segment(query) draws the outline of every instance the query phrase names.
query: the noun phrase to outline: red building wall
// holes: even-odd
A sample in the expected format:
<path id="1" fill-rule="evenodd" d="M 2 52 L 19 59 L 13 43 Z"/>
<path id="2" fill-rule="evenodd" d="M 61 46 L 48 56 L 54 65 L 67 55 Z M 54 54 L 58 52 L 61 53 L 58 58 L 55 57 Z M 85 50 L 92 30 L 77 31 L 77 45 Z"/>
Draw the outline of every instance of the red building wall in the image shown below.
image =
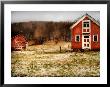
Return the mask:
<path id="1" fill-rule="evenodd" d="M 82 49 L 82 21 L 81 21 L 72 29 L 71 30 L 71 39 L 72 49 Z M 91 33 L 90 31 L 91 39 L 91 49 L 100 49 L 100 28 L 97 24 L 92 21 L 91 22 Z M 93 35 L 96 35 L 94 34 L 98 34 L 98 42 L 93 42 Z M 75 35 L 80 35 L 80 42 L 75 42 Z M 86 17 L 82 20 L 88 20 L 88 17 Z"/>
<path id="2" fill-rule="evenodd" d="M 91 21 L 91 49 L 100 49 L 100 27 L 98 25 Z M 93 35 L 96 35 L 94 34 L 98 34 L 98 42 L 93 42 Z"/>
<path id="3" fill-rule="evenodd" d="M 72 29 L 71 30 L 72 34 L 71 32 L 71 38 L 72 42 L 71 45 L 72 43 L 72 48 L 77 49 L 81 49 L 82 47 L 82 22 L 81 22 Z M 80 42 L 75 42 L 75 35 L 80 35 Z"/>

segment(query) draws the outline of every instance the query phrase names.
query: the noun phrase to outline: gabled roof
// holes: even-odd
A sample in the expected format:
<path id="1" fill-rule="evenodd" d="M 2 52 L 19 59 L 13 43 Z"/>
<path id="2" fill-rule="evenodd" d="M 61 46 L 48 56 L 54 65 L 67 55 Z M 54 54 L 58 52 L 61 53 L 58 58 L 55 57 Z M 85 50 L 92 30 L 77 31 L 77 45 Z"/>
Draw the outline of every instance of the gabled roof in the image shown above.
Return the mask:
<path id="1" fill-rule="evenodd" d="M 99 26 L 100 26 L 100 23 L 97 21 L 92 17 L 86 13 L 86 14 L 76 20 L 75 21 L 71 27 L 69 28 L 72 29 L 74 27 L 81 21 L 86 17 L 88 17 L 88 18 Z"/>

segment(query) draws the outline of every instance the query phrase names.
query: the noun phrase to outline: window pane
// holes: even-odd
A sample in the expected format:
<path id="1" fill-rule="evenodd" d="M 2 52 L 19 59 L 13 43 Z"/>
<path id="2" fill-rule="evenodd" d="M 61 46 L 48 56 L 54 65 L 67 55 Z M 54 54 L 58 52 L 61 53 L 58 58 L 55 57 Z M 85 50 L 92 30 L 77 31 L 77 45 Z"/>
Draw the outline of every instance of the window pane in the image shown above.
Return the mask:
<path id="1" fill-rule="evenodd" d="M 89 32 L 89 29 L 87 29 L 87 32 Z"/>
<path id="2" fill-rule="evenodd" d="M 84 44 L 84 47 L 86 47 L 86 44 Z"/>
<path id="3" fill-rule="evenodd" d="M 85 22 L 83 23 L 88 24 L 90 22 Z"/>
<path id="4" fill-rule="evenodd" d="M 80 41 L 80 37 L 78 36 L 76 36 L 76 41 L 79 42 Z"/>
<path id="5" fill-rule="evenodd" d="M 94 41 L 97 41 L 97 36 L 94 36 Z"/>
<path id="6" fill-rule="evenodd" d="M 86 29 L 83 29 L 83 32 L 86 32 Z"/>
<path id="7" fill-rule="evenodd" d="M 89 36 L 84 36 L 84 38 L 89 38 Z"/>
<path id="8" fill-rule="evenodd" d="M 89 27 L 89 24 L 87 24 L 87 27 Z"/>
<path id="9" fill-rule="evenodd" d="M 79 36 L 77 36 L 77 41 L 79 41 Z"/>
<path id="10" fill-rule="evenodd" d="M 87 44 L 87 47 L 89 47 L 89 44 Z"/>
<path id="11" fill-rule="evenodd" d="M 87 42 L 89 42 L 89 39 L 87 39 Z"/>
<path id="12" fill-rule="evenodd" d="M 84 24 L 83 27 L 86 27 L 86 24 Z"/>
<path id="13" fill-rule="evenodd" d="M 84 39 L 84 42 L 86 42 L 86 39 Z"/>

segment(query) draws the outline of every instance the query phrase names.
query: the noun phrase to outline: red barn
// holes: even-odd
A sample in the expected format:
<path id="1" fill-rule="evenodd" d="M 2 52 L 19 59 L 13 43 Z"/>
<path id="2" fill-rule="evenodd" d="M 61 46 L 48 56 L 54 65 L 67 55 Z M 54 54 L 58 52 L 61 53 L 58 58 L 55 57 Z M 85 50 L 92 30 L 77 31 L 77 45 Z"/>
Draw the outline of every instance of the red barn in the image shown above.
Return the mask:
<path id="1" fill-rule="evenodd" d="M 14 36 L 11 40 L 11 44 L 12 50 L 21 50 L 26 48 L 27 44 L 26 38 L 22 35 L 18 35 Z"/>
<path id="2" fill-rule="evenodd" d="M 90 15 L 86 14 L 84 15 L 79 19 L 70 27 L 71 31 L 71 42 L 72 46 L 71 46 L 73 50 L 76 49 L 81 49 L 79 50 L 85 49 L 96 50 L 100 50 L 100 26 L 99 22 L 97 22 L 94 18 L 93 19 Z"/>

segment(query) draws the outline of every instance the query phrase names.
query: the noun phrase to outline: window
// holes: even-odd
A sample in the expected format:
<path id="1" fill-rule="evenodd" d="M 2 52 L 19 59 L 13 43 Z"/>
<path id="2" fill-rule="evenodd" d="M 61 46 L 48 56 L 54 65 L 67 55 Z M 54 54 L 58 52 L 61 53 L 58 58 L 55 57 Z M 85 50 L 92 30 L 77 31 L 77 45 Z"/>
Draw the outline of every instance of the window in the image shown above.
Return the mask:
<path id="1" fill-rule="evenodd" d="M 80 35 L 76 35 L 75 37 L 75 41 L 78 42 L 80 42 Z"/>
<path id="2" fill-rule="evenodd" d="M 87 47 L 89 47 L 89 44 L 87 44 Z"/>
<path id="3" fill-rule="evenodd" d="M 90 30 L 88 29 L 83 29 L 83 32 L 90 32 Z"/>
<path id="4" fill-rule="evenodd" d="M 98 42 L 98 35 L 93 35 L 93 40 L 94 42 Z"/>
<path id="5" fill-rule="evenodd" d="M 84 39 L 84 42 L 86 42 L 86 39 Z"/>
<path id="6" fill-rule="evenodd" d="M 82 32 L 85 33 L 90 33 L 90 20 L 83 20 L 82 23 Z"/>
<path id="7" fill-rule="evenodd" d="M 83 27 L 89 27 L 89 22 L 83 22 Z"/>
<path id="8" fill-rule="evenodd" d="M 87 39 L 87 42 L 89 42 L 89 39 Z"/>
<path id="9" fill-rule="evenodd" d="M 89 38 L 89 36 L 84 36 L 84 38 Z"/>
<path id="10" fill-rule="evenodd" d="M 86 29 L 83 29 L 83 32 L 86 32 Z"/>
<path id="11" fill-rule="evenodd" d="M 86 47 L 86 44 L 84 44 L 84 47 Z"/>
<path id="12" fill-rule="evenodd" d="M 89 29 L 87 29 L 87 32 L 89 32 Z"/>

